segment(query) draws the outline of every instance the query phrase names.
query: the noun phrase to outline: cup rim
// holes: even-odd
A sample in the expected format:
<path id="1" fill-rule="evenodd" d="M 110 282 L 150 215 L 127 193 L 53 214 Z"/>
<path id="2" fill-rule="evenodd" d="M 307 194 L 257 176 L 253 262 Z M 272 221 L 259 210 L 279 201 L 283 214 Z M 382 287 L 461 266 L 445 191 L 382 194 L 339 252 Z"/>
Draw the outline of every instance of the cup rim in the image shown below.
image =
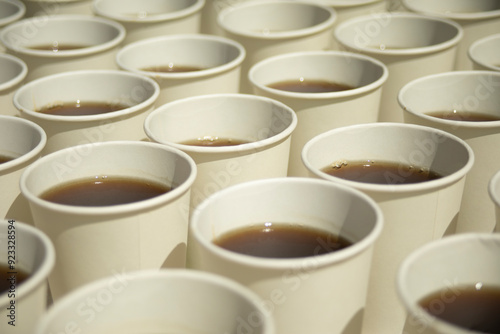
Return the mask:
<path id="1" fill-rule="evenodd" d="M 123 117 L 123 116 L 135 113 L 150 105 L 152 106 L 158 98 L 160 93 L 160 88 L 157 82 L 151 78 L 135 73 L 117 70 L 76 70 L 48 75 L 31 81 L 19 88 L 14 94 L 13 99 L 13 103 L 16 108 L 21 114 L 25 113 L 31 117 L 37 119 L 54 122 L 65 122 L 70 123 L 91 121 L 106 120 Z M 109 75 L 127 77 L 134 79 L 141 80 L 153 87 L 153 94 L 145 100 L 139 103 L 126 108 L 111 112 L 92 115 L 85 115 L 65 116 L 43 113 L 28 109 L 21 105 L 19 101 L 20 95 L 34 86 L 40 85 L 48 81 L 57 80 L 61 78 L 79 76 L 98 76 Z"/>
<path id="2" fill-rule="evenodd" d="M 431 241 L 410 253 L 401 263 L 398 269 L 396 277 L 396 288 L 399 299 L 402 303 L 407 311 L 411 315 L 417 315 L 424 318 L 426 324 L 433 324 L 439 333 L 445 333 L 470 334 L 475 333 L 480 334 L 480 332 L 472 331 L 441 320 L 429 314 L 422 308 L 416 304 L 411 302 L 412 299 L 406 287 L 406 283 L 409 269 L 414 262 L 420 257 L 437 249 L 449 247 L 450 245 L 466 243 L 472 240 L 487 241 L 494 241 L 500 244 L 500 234 L 475 232 L 447 236 L 441 239 Z"/>
<path id="3" fill-rule="evenodd" d="M 124 15 L 121 13 L 115 13 L 107 11 L 102 10 L 99 6 L 106 0 L 94 0 L 92 4 L 92 10 L 98 15 L 112 19 L 119 22 L 134 23 L 154 23 L 172 20 L 181 19 L 188 16 L 192 15 L 200 11 L 205 5 L 205 0 L 194 0 L 193 4 L 187 7 L 175 11 L 152 15 L 153 16 L 147 16 L 143 18 L 135 18 L 131 16 Z"/>
<path id="4" fill-rule="evenodd" d="M 166 35 L 148 38 L 133 42 L 125 46 L 117 52 L 115 59 L 118 66 L 122 69 L 130 72 L 139 73 L 145 76 L 161 79 L 179 80 L 205 77 L 225 72 L 240 66 L 246 57 L 246 50 L 240 43 L 224 37 L 212 35 L 200 34 L 175 34 L 173 35 Z M 164 72 L 158 72 L 146 71 L 124 64 L 121 59 L 129 50 L 142 47 L 144 45 L 168 42 L 177 40 L 194 42 L 201 41 L 205 41 L 218 43 L 233 47 L 238 50 L 239 53 L 237 57 L 229 62 L 217 66 L 190 72 L 174 72 L 170 73 Z"/>
<path id="5" fill-rule="evenodd" d="M 320 134 L 314 137 L 305 144 L 301 152 L 301 159 L 307 170 L 319 178 L 359 189 L 363 191 L 381 193 L 405 193 L 430 190 L 431 189 L 444 187 L 454 183 L 464 177 L 473 166 L 475 158 L 472 148 L 462 139 L 450 133 L 435 128 L 419 125 L 405 123 L 383 122 L 376 123 L 356 124 L 330 130 Z M 465 148 L 469 156 L 467 163 L 454 173 L 444 176 L 440 178 L 423 182 L 410 184 L 375 184 L 349 180 L 333 176 L 322 172 L 317 168 L 311 165 L 306 156 L 311 147 L 321 140 L 330 136 L 344 131 L 357 130 L 365 128 L 376 128 L 374 127 L 385 128 L 403 128 L 431 132 L 455 141 Z"/>
<path id="6" fill-rule="evenodd" d="M 385 1 L 381 0 L 323 0 L 319 2 L 323 5 L 325 5 L 330 6 L 334 8 L 347 8 L 356 7 L 378 3 L 381 3 Z"/>
<path id="7" fill-rule="evenodd" d="M 464 70 L 460 71 L 452 71 L 432 74 L 417 78 L 405 84 L 399 91 L 397 97 L 398 103 L 405 113 L 409 113 L 421 119 L 434 123 L 446 126 L 452 126 L 469 129 L 479 129 L 500 128 L 500 120 L 483 122 L 463 121 L 458 121 L 434 117 L 421 112 L 418 112 L 406 107 L 403 100 L 404 99 L 403 95 L 416 84 L 437 78 L 448 77 L 458 77 L 462 76 L 464 77 L 473 76 L 492 75 L 496 77 L 500 80 L 500 72 L 484 70 Z"/>
<path id="8" fill-rule="evenodd" d="M 372 198 L 355 188 L 333 183 L 328 181 L 310 178 L 294 177 L 276 177 L 278 178 L 262 179 L 249 181 L 231 186 L 223 189 L 209 196 L 193 210 L 189 227 L 189 231 L 204 248 L 208 250 L 227 261 L 239 263 L 245 263 L 246 266 L 270 269 L 285 269 L 290 268 L 309 260 L 314 259 L 318 267 L 322 267 L 329 264 L 340 262 L 357 255 L 361 253 L 373 245 L 381 233 L 383 228 L 383 216 L 382 211 L 376 202 Z M 238 253 L 221 248 L 205 238 L 201 234 L 197 229 L 200 213 L 214 201 L 220 197 L 246 188 L 261 187 L 272 184 L 282 184 L 285 182 L 291 185 L 308 185 L 325 187 L 355 195 L 370 205 L 374 211 L 376 219 L 373 229 L 364 237 L 346 248 L 330 253 L 315 256 L 296 258 L 264 258 Z"/>
<path id="9" fill-rule="evenodd" d="M 499 192 L 495 189 L 499 186 L 500 182 L 500 170 L 496 171 L 498 172 L 495 172 L 488 183 L 488 192 L 491 199 L 495 205 L 496 206 L 500 208 L 500 197 Z"/>
<path id="10" fill-rule="evenodd" d="M 0 173 L 2 173 L 17 167 L 37 158 L 41 153 L 45 146 L 47 141 L 47 137 L 46 133 L 43 128 L 34 122 L 16 116 L 0 115 L 0 121 L 6 120 L 14 123 L 23 124 L 37 132 L 40 136 L 40 140 L 37 145 L 28 152 L 12 160 L 6 162 L 0 165 Z"/>
<path id="11" fill-rule="evenodd" d="M 301 2 L 286 0 L 254 0 L 256 1 L 241 2 L 233 6 L 227 7 L 220 11 L 217 18 L 217 23 L 221 29 L 228 31 L 232 34 L 257 39 L 269 40 L 278 39 L 289 39 L 302 37 L 318 33 L 333 27 L 337 19 L 337 13 L 333 8 L 316 3 L 310 2 Z M 260 33 L 242 30 L 227 26 L 224 21 L 225 18 L 233 12 L 247 7 L 262 6 L 268 6 L 271 5 L 285 5 L 303 6 L 317 8 L 329 13 L 329 17 L 328 19 L 313 26 L 293 30 L 278 32 L 271 32 L 266 35 Z"/>
<path id="12" fill-rule="evenodd" d="M 147 286 L 147 282 L 153 280 L 163 280 L 167 281 L 184 279 L 185 280 L 193 280 L 214 286 L 218 286 L 224 289 L 229 290 L 236 295 L 241 297 L 251 305 L 259 312 L 263 314 L 267 320 L 264 322 L 262 334 L 270 334 L 274 333 L 275 325 L 268 310 L 263 305 L 260 299 L 254 292 L 235 281 L 224 276 L 215 274 L 209 272 L 179 268 L 171 268 L 165 269 L 147 269 L 136 271 L 126 272 L 126 279 L 132 280 L 141 281 Z M 53 306 L 49 308 L 45 314 L 40 320 L 35 330 L 35 334 L 44 334 L 51 321 L 57 317 L 60 312 L 72 306 L 76 301 L 80 301 L 90 294 L 99 290 L 108 285 L 110 281 L 115 276 L 109 276 L 88 283 L 72 291 L 59 299 Z"/>
<path id="13" fill-rule="evenodd" d="M 86 216 L 98 216 L 121 215 L 134 212 L 141 212 L 162 205 L 179 197 L 189 191 L 196 178 L 197 168 L 193 159 L 187 154 L 175 148 L 156 143 L 140 141 L 110 141 L 106 142 L 90 143 L 66 148 L 56 151 L 40 158 L 28 166 L 22 174 L 20 178 L 20 188 L 21 192 L 29 202 L 53 211 L 75 214 Z M 27 179 L 32 172 L 41 165 L 53 161 L 52 159 L 63 156 L 75 150 L 80 149 L 86 151 L 104 149 L 111 146 L 118 151 L 124 151 L 128 147 L 132 146 L 139 147 L 147 147 L 168 152 L 187 162 L 190 167 L 191 171 L 186 180 L 168 192 L 145 200 L 124 204 L 96 207 L 92 207 L 68 205 L 55 203 L 42 199 L 31 191 L 27 184 Z"/>
<path id="14" fill-rule="evenodd" d="M 349 52 L 330 50 L 332 51 L 306 51 L 294 52 L 273 56 L 260 61 L 253 65 L 248 72 L 249 81 L 255 86 L 264 91 L 271 94 L 293 98 L 318 100 L 325 99 L 348 97 L 351 96 L 365 93 L 380 88 L 386 82 L 389 76 L 389 72 L 387 66 L 382 62 L 372 57 L 361 54 Z M 262 67 L 274 62 L 291 58 L 300 58 L 303 57 L 336 57 L 341 58 L 349 57 L 365 61 L 380 67 L 382 70 L 382 75 L 376 80 L 366 85 L 343 91 L 319 93 L 304 93 L 290 92 L 278 89 L 272 88 L 255 81 L 254 76 L 255 72 Z"/>
<path id="15" fill-rule="evenodd" d="M 1 18 L 0 19 L 0 27 L 5 27 L 5 26 L 14 22 L 20 19 L 25 15 L 26 11 L 26 7 L 24 3 L 22 1 L 18 0 L 1 0 L 0 2 L 10 3 L 11 4 L 18 8 L 17 12 L 12 15 Z"/>
<path id="16" fill-rule="evenodd" d="M 0 53 L 0 57 L 18 65 L 21 67 L 21 71 L 12 79 L 3 83 L 0 83 L 0 92 L 11 88 L 17 85 L 23 81 L 26 77 L 28 73 L 28 68 L 26 63 L 21 59 L 15 56 L 8 54 L 4 53 Z"/>
<path id="17" fill-rule="evenodd" d="M 189 153 L 203 153 L 207 154 L 226 153 L 231 153 L 236 151 L 242 153 L 249 151 L 253 151 L 270 146 L 283 140 L 291 135 L 295 129 L 298 122 L 296 114 L 291 108 L 279 101 L 269 98 L 250 94 L 234 93 L 222 93 L 216 94 L 198 95 L 177 100 L 170 102 L 158 107 L 147 116 L 144 123 L 144 130 L 147 136 L 152 140 L 161 144 L 165 144 Z M 150 124 L 154 122 L 154 118 L 163 113 L 167 112 L 170 107 L 191 102 L 189 101 L 202 100 L 223 99 L 230 98 L 238 99 L 242 101 L 260 101 L 269 103 L 286 111 L 291 115 L 291 123 L 282 131 L 270 137 L 256 141 L 233 146 L 215 146 L 209 147 L 201 146 L 197 146 L 182 144 L 170 141 L 161 140 L 150 128 Z"/>
<path id="18" fill-rule="evenodd" d="M 470 60 L 475 63 L 492 71 L 500 71 L 500 66 L 494 66 L 491 64 L 485 62 L 476 56 L 475 52 L 479 46 L 489 45 L 487 44 L 492 41 L 496 41 L 500 47 L 500 34 L 498 33 L 486 36 L 477 40 L 472 43 L 467 51 L 467 55 Z"/>
<path id="19" fill-rule="evenodd" d="M 450 19 L 432 16 L 427 16 L 422 14 L 401 12 L 393 12 L 389 13 L 384 13 L 363 15 L 349 19 L 339 24 L 334 31 L 334 37 L 340 44 L 345 45 L 349 48 L 357 51 L 380 56 L 391 56 L 422 55 L 441 51 L 455 46 L 463 39 L 464 29 L 457 23 Z M 352 25 L 363 22 L 370 22 L 380 15 L 386 15 L 392 19 L 396 18 L 404 21 L 410 19 L 425 21 L 432 21 L 441 23 L 455 28 L 457 32 L 455 36 L 452 38 L 443 42 L 426 46 L 414 47 L 402 49 L 389 49 L 383 50 L 367 47 L 360 47 L 350 40 L 347 40 L 341 37 L 342 30 L 349 29 Z"/>
<path id="20" fill-rule="evenodd" d="M 73 14 L 61 14 L 47 17 L 47 22 L 74 22 L 76 21 L 92 23 L 99 23 L 115 29 L 117 33 L 117 36 L 106 42 L 78 49 L 68 50 L 62 50 L 55 53 L 51 51 L 31 49 L 23 46 L 14 45 L 10 40 L 8 36 L 12 31 L 25 25 L 32 22 L 36 27 L 39 20 L 38 17 L 25 18 L 15 22 L 3 28 L 0 33 L 0 40 L 5 46 L 8 49 L 21 54 L 46 58 L 58 58 L 81 57 L 109 50 L 119 45 L 125 39 L 126 33 L 125 27 L 121 24 L 115 21 L 109 19 L 96 16 Z"/>
<path id="21" fill-rule="evenodd" d="M 45 249 L 45 257 L 37 271 L 33 273 L 21 284 L 16 289 L 16 300 L 27 298 L 31 292 L 43 284 L 47 284 L 45 282 L 50 273 L 53 269 L 55 265 L 55 259 L 56 257 L 54 245 L 46 234 L 40 230 L 23 222 L 15 221 L 16 230 L 16 234 L 20 232 L 24 234 L 28 234 L 33 236 L 40 240 L 41 243 Z M 7 305 L 9 300 L 7 292 L 2 293 L 4 294 L 0 294 L 0 305 Z M 0 220 L 0 224 L 8 224 L 7 222 L 12 219 L 5 218 Z"/>
<path id="22" fill-rule="evenodd" d="M 459 13 L 450 11 L 444 12 L 438 12 L 433 10 L 420 8 L 418 6 L 419 1 L 407 0 L 401 0 L 403 6 L 407 9 L 413 12 L 438 17 L 446 18 L 456 20 L 460 20 L 467 21 L 488 19 L 495 18 L 500 16 L 500 9 L 490 11 L 486 11 L 469 13 Z M 417 4 L 417 6 L 414 5 Z"/>

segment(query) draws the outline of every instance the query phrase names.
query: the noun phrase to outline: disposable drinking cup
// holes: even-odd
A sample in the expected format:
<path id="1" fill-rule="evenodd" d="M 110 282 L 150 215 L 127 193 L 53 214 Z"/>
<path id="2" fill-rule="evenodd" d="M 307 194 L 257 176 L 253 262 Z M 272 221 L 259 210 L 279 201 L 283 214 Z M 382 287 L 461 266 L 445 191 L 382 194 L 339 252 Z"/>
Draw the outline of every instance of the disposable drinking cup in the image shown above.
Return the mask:
<path id="1" fill-rule="evenodd" d="M 355 188 L 370 196 L 380 207 L 384 216 L 384 229 L 374 248 L 373 262 L 368 291 L 363 328 L 363 333 L 402 333 L 406 312 L 399 302 L 395 288 L 395 280 L 398 267 L 403 259 L 413 250 L 430 241 L 453 233 L 460 208 L 465 179 L 474 162 L 474 156 L 472 150 L 463 140 L 446 132 L 428 127 L 397 123 L 371 123 L 373 124 L 352 125 L 328 131 L 313 138 L 304 146 L 302 158 L 312 177 Z M 385 163 L 394 163 L 394 169 L 389 169 L 382 173 L 383 178 L 381 183 L 364 182 L 324 172 L 324 168 L 331 167 L 332 170 L 346 168 L 354 164 L 360 164 L 377 166 Z M 412 174 L 412 170 L 437 173 L 440 177 L 417 183 L 405 183 L 405 179 Z"/>
<path id="2" fill-rule="evenodd" d="M 469 48 L 468 52 L 468 56 L 472 64 L 472 70 L 487 70 L 500 71 L 500 34 L 493 34 L 495 35 L 490 35 L 475 41 Z"/>
<path id="3" fill-rule="evenodd" d="M 18 115 L 16 108 L 14 107 L 12 99 L 15 91 L 24 83 L 28 70 L 27 65 L 20 59 L 14 56 L 0 53 L 0 115 Z"/>
<path id="4" fill-rule="evenodd" d="M 223 93 L 239 93 L 241 66 L 246 54 L 245 49 L 238 43 L 223 37 L 195 34 L 181 34 L 150 38 L 129 44 L 119 51 L 115 60 L 120 68 L 127 71 L 141 74 L 153 78 L 159 83 L 161 90 L 157 105 L 161 105 L 175 100 L 199 95 Z"/>
<path id="5" fill-rule="evenodd" d="M 212 94 L 174 101 L 159 107 L 148 116 L 145 122 L 145 132 L 151 140 L 180 149 L 192 157 L 197 165 L 197 177 L 191 189 L 191 208 L 195 207 L 213 193 L 231 185 L 258 179 L 287 176 L 290 141 L 297 124 L 297 118 L 293 110 L 284 104 L 268 98 L 242 94 Z M 226 146 L 210 145 L 210 143 L 223 143 L 228 140 L 235 142 L 225 142 Z"/>
<path id="6" fill-rule="evenodd" d="M 22 18 L 25 14 L 26 8 L 23 2 L 19 0 L 0 0 L 0 29 L 7 25 L 12 23 Z"/>
<path id="7" fill-rule="evenodd" d="M 457 228 L 457 232 L 491 232 L 495 226 L 494 206 L 488 195 L 488 184 L 493 175 L 500 167 L 500 154 L 497 149 L 497 144 L 500 139 L 500 73 L 492 71 L 455 71 L 422 77 L 411 82 L 401 89 L 398 99 L 401 107 L 404 111 L 405 122 L 437 128 L 453 134 L 466 141 L 474 151 L 475 159 L 474 165 L 467 177 L 464 192 Z M 442 112 L 445 118 L 435 117 L 430 114 Z M 474 117 L 478 117 L 477 121 L 473 121 Z"/>
<path id="8" fill-rule="evenodd" d="M 388 79 L 384 86 L 381 99 L 379 121 L 386 122 L 403 122 L 403 116 L 397 101 L 397 95 L 402 86 L 411 80 L 425 75 L 453 70 L 457 49 L 457 45 L 463 36 L 463 29 L 456 23 L 450 20 L 409 13 L 376 13 L 351 19 L 339 25 L 335 30 L 335 37 L 344 50 L 365 54 L 381 61 L 388 67 L 389 75 Z"/>
<path id="9" fill-rule="evenodd" d="M 82 70 L 65 72 L 44 77 L 30 82 L 18 89 L 14 94 L 13 102 L 21 117 L 35 122 L 45 130 L 48 138 L 43 154 L 45 155 L 63 148 L 88 143 L 116 140 L 142 140 L 146 138 L 143 128 L 144 119 L 154 107 L 160 92 L 159 86 L 153 79 L 137 74 L 116 70 Z M 74 111 L 76 115 L 67 114 L 66 108 Z M 84 110 L 88 107 L 88 114 L 84 111 L 78 115 L 80 108 Z M 94 110 L 101 110 L 101 113 L 94 113 Z"/>
<path id="10" fill-rule="evenodd" d="M 458 43 L 457 56 L 455 70 L 468 70 L 472 69 L 472 64 L 467 55 L 469 47 L 477 40 L 489 35 L 497 33 L 500 29 L 500 5 L 498 2 L 489 0 L 477 0 L 472 2 L 465 0 L 447 0 L 443 1 L 421 0 L 401 0 L 403 5 L 407 10 L 425 15 L 450 19 L 459 24 L 463 28 L 464 34 L 462 40 Z"/>
<path id="11" fill-rule="evenodd" d="M 35 334 L 64 333 L 68 328 L 100 334 L 109 333 L 122 333 L 126 334 L 143 333 L 205 333 L 209 334 L 234 333 L 275 334 L 273 320 L 258 297 L 247 288 L 231 280 L 220 276 L 193 270 L 165 269 L 160 271 L 147 270 L 130 273 L 119 273 L 88 284 L 74 291 L 55 303 L 38 324 Z M 89 304 L 93 299 L 96 304 Z"/>
<path id="12" fill-rule="evenodd" d="M 307 176 L 307 170 L 301 160 L 301 152 L 305 143 L 320 133 L 339 127 L 355 124 L 376 122 L 379 115 L 380 100 L 384 85 L 388 77 L 388 71 L 386 66 L 378 60 L 367 56 L 344 52 L 332 51 L 311 51 L 284 54 L 268 58 L 254 65 L 249 72 L 249 79 L 253 86 L 254 94 L 264 96 L 278 100 L 291 107 L 297 113 L 298 123 L 292 139 L 288 172 L 288 176 Z M 274 84 L 300 81 L 306 84 L 310 81 L 322 83 L 344 85 L 346 89 L 335 90 L 322 92 L 302 92 L 288 91 L 269 86 Z"/>
<path id="13" fill-rule="evenodd" d="M 495 232 L 500 232 L 500 172 L 497 171 L 493 176 L 490 181 L 488 185 L 488 189 L 489 195 L 494 204 L 495 208 L 495 224 L 496 222 Z"/>
<path id="14" fill-rule="evenodd" d="M 215 193 L 194 210 L 190 224 L 187 267 L 214 273 L 234 279 L 257 293 L 265 306 L 271 313 L 275 321 L 277 333 L 360 333 L 364 310 L 373 245 L 382 230 L 383 220 L 379 207 L 367 196 L 352 188 L 321 180 L 288 177 L 247 182 L 230 187 Z M 224 234 L 257 226 L 268 234 L 280 226 L 294 226 L 299 229 L 311 228 L 337 235 L 319 242 L 311 256 L 287 258 L 260 257 L 247 253 L 239 253 L 223 248 L 216 243 Z M 338 235 L 350 241 L 350 246 L 331 252 Z M 321 255 L 321 249 L 328 252 Z"/>
<path id="15" fill-rule="evenodd" d="M 401 301 L 408 313 L 404 332 L 411 334 L 421 333 L 426 334 L 479 334 L 481 323 L 473 316 L 488 308 L 479 308 L 481 297 L 468 303 L 470 310 L 463 313 L 462 318 L 463 323 L 470 322 L 469 324 L 477 325 L 476 329 L 458 325 L 442 319 L 441 315 L 447 310 L 460 308 L 452 306 L 466 299 L 468 295 L 471 299 L 477 291 L 481 296 L 488 297 L 488 291 L 500 290 L 500 234 L 468 233 L 438 240 L 421 247 L 413 252 L 402 262 L 397 275 L 397 289 Z"/>
<path id="16" fill-rule="evenodd" d="M 205 4 L 205 0 L 172 1 L 170 0 L 144 0 L 140 1 L 132 0 L 93 0 L 93 10 L 97 15 L 114 20 L 122 24 L 125 28 L 127 33 L 123 44 L 129 44 L 146 38 L 174 34 L 181 34 L 200 33 L 201 17 L 201 11 Z"/>
<path id="17" fill-rule="evenodd" d="M 41 19 L 37 17 L 23 19 L 7 26 L 0 33 L 0 38 L 9 53 L 23 60 L 28 65 L 28 74 L 26 80 L 31 81 L 41 77 L 61 72 L 88 69 L 94 70 L 101 69 L 117 69 L 115 62 L 115 55 L 120 43 L 125 39 L 125 28 L 120 24 L 108 19 L 86 15 L 54 15 Z"/>
<path id="18" fill-rule="evenodd" d="M 46 235 L 37 229 L 19 221 L 8 219 L 10 220 L 0 220 L 0 263 L 2 267 L 2 276 L 2 286 L 8 289 L 0 292 L 0 314 L 1 318 L 0 329 L 3 334 L 33 333 L 37 322 L 46 311 L 48 287 L 47 278 L 54 266 L 55 260 L 54 246 Z"/>
<path id="19" fill-rule="evenodd" d="M 50 16 L 70 14 L 85 15 L 93 15 L 92 6 L 92 0 L 26 0 L 22 2 L 24 2 L 26 6 L 26 17 L 41 17 L 45 18 Z"/>
<path id="20" fill-rule="evenodd" d="M 21 193 L 19 187 L 19 183 L 20 177 L 26 167 L 38 159 L 46 143 L 46 135 L 43 129 L 33 122 L 12 116 L 6 116 L 2 115 L 0 118 L 0 155 L 4 162 L 0 164 L 0 218 L 16 219 L 25 223 L 33 225 L 33 222 L 28 203 Z"/>
<path id="21" fill-rule="evenodd" d="M 188 213 L 184 209 L 189 203 L 190 188 L 196 176 L 196 167 L 191 158 L 182 152 L 160 144 L 138 141 L 114 141 L 110 142 L 81 145 L 63 149 L 41 158 L 29 166 L 21 176 L 20 185 L 22 194 L 28 199 L 36 226 L 47 234 L 52 241 L 58 254 L 54 270 L 49 278 L 52 296 L 55 301 L 68 292 L 91 281 L 118 273 L 145 269 L 176 268 L 185 267 L 185 252 L 187 236 Z M 113 205 L 92 204 L 88 206 L 49 201 L 44 195 L 48 191 L 64 185 L 93 180 L 100 183 L 105 182 L 107 178 L 135 180 L 142 183 L 152 183 L 171 190 L 143 200 Z"/>

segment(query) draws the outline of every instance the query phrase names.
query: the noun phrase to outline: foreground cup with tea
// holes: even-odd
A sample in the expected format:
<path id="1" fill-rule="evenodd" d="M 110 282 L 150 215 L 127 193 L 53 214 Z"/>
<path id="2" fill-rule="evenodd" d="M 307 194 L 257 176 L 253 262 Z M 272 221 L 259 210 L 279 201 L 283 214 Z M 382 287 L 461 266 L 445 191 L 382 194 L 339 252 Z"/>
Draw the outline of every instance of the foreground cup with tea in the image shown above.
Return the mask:
<path id="1" fill-rule="evenodd" d="M 63 149 L 45 156 L 25 169 L 20 181 L 21 192 L 28 199 L 36 226 L 46 233 L 54 243 L 58 255 L 55 268 L 49 279 L 53 300 L 86 283 L 119 272 L 158 268 L 184 267 L 187 235 L 188 213 L 185 209 L 189 204 L 190 188 L 196 176 L 196 166 L 187 154 L 160 144 L 138 141 L 113 141 L 102 143 L 81 145 Z"/>

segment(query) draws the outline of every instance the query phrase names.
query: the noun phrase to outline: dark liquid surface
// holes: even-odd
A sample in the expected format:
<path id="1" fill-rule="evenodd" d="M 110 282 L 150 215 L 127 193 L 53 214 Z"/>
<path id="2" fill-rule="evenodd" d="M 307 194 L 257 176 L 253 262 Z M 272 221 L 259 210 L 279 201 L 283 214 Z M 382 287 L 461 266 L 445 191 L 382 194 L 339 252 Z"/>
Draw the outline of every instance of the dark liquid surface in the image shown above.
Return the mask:
<path id="1" fill-rule="evenodd" d="M 28 273 L 17 268 L 12 269 L 6 264 L 0 264 L 0 295 L 11 290 L 17 291 L 17 286 L 29 277 Z M 17 292 L 15 296 L 18 296 Z M 7 255 L 4 256 L 7 258 Z"/>
<path id="2" fill-rule="evenodd" d="M 500 287 L 495 288 L 491 287 L 483 287 L 478 290 L 473 286 L 450 289 L 431 294 L 419 301 L 420 306 L 432 315 L 445 321 L 470 330 L 486 333 L 500 334 Z"/>
<path id="3" fill-rule="evenodd" d="M 230 138 L 207 137 L 202 138 L 180 142 L 180 144 L 194 146 L 213 147 L 230 146 L 234 146 L 249 143 L 249 141 Z"/>
<path id="4" fill-rule="evenodd" d="M 339 236 L 326 231 L 304 227 L 303 226 L 278 223 L 261 223 L 251 227 L 238 229 L 224 234 L 214 241 L 215 244 L 225 249 L 235 252 L 248 255 L 265 258 L 299 258 L 324 254 L 336 251 L 351 246 L 351 242 Z"/>
<path id="5" fill-rule="evenodd" d="M 443 119 L 460 121 L 479 122 L 498 121 L 500 120 L 500 116 L 483 113 L 472 112 L 460 111 L 435 111 L 431 112 L 426 112 L 427 115 Z"/>
<path id="6" fill-rule="evenodd" d="M 46 107 L 37 110 L 38 112 L 47 114 L 63 116 L 78 116 L 95 115 L 107 113 L 116 111 L 128 108 L 130 106 L 119 104 L 113 104 L 94 102 L 86 102 L 77 101 L 73 102 L 67 102 L 56 104 Z"/>
<path id="7" fill-rule="evenodd" d="M 174 65 L 158 65 L 160 66 L 156 66 L 146 67 L 141 69 L 142 71 L 155 72 L 165 73 L 184 72 L 191 72 L 203 70 L 203 68 L 199 67 L 192 66 Z"/>
<path id="8" fill-rule="evenodd" d="M 267 85 L 269 87 L 275 89 L 292 92 L 307 93 L 318 93 L 335 92 L 349 90 L 355 88 L 355 87 L 350 86 L 333 82 L 318 80 L 289 80 L 287 81 L 279 82 Z"/>
<path id="9" fill-rule="evenodd" d="M 57 186 L 43 193 L 40 198 L 56 203 L 77 206 L 107 206 L 131 203 L 149 199 L 164 194 L 172 189 L 164 185 L 153 182 L 131 178 L 115 177 L 109 177 L 98 177 L 85 179 L 67 183 Z"/>
<path id="10" fill-rule="evenodd" d="M 396 163 L 389 162 L 366 160 L 368 161 L 357 161 L 334 163 L 320 170 L 330 175 L 344 179 L 366 183 L 381 184 L 405 184 L 418 183 L 441 178 L 443 175 L 419 167 Z"/>
<path id="11" fill-rule="evenodd" d="M 63 51 L 75 50 L 85 48 L 90 46 L 86 45 L 82 45 L 66 44 L 62 44 L 55 42 L 53 44 L 39 45 L 32 46 L 28 46 L 29 49 L 44 51 L 50 51 L 54 52 Z"/>
<path id="12" fill-rule="evenodd" d="M 8 156 L 2 155 L 0 155 L 0 164 L 2 164 L 10 161 L 14 159 L 14 158 Z"/>

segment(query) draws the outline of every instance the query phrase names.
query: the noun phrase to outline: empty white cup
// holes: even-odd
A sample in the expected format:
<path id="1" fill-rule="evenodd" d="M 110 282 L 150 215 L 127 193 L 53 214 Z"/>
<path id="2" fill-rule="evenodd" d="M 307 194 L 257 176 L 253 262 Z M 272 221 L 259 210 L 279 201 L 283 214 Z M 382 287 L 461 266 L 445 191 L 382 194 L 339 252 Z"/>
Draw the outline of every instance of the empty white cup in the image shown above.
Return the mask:
<path id="1" fill-rule="evenodd" d="M 19 115 L 13 103 L 13 96 L 16 90 L 23 84 L 28 72 L 28 69 L 26 63 L 17 57 L 10 55 L 0 53 L 0 115 Z"/>
<path id="2" fill-rule="evenodd" d="M 92 8 L 92 0 L 24 0 L 26 7 L 26 17 L 47 17 L 57 15 L 73 14 L 82 15 L 93 15 Z"/>
<path id="3" fill-rule="evenodd" d="M 468 56 L 472 63 L 472 69 L 477 70 L 485 70 L 500 71 L 500 34 L 494 34 L 482 38 L 478 40 L 471 44 L 468 51 Z"/>
<path id="4" fill-rule="evenodd" d="M 495 206 L 495 217 L 496 223 L 495 232 L 500 232 L 500 172 L 497 171 L 493 176 L 490 181 L 488 185 L 488 189 L 489 195 Z"/>

